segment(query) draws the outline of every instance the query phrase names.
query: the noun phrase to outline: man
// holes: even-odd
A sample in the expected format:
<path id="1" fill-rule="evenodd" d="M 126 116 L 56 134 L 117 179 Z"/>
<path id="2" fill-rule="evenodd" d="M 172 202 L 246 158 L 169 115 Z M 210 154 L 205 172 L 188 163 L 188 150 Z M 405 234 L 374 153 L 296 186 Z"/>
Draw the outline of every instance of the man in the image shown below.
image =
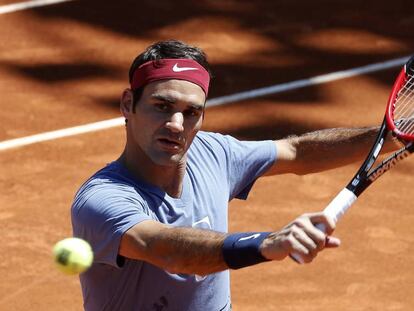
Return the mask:
<path id="1" fill-rule="evenodd" d="M 322 213 L 315 213 L 302 215 L 277 232 L 251 232 L 227 234 L 228 225 L 227 214 L 228 203 L 232 198 L 246 199 L 255 180 L 260 176 L 290 173 L 305 174 L 337 167 L 360 159 L 376 134 L 377 128 L 325 130 L 275 141 L 244 142 L 228 136 L 200 131 L 204 115 L 205 102 L 209 91 L 210 73 L 205 55 L 201 50 L 178 41 L 163 41 L 153 45 L 135 59 L 130 71 L 130 87 L 123 92 L 120 105 L 122 113 L 126 120 L 126 146 L 121 156 L 91 177 L 77 193 L 72 208 L 73 235 L 83 238 L 91 243 L 95 256 L 94 266 L 80 276 L 86 310 L 203 310 L 214 311 L 231 309 L 229 277 L 229 268 L 236 269 L 271 260 L 282 260 L 293 253 L 297 254 L 308 264 L 323 248 L 339 246 L 339 240 L 330 235 L 334 229 L 334 222 Z M 315 227 L 318 222 L 327 227 L 327 235 Z"/>

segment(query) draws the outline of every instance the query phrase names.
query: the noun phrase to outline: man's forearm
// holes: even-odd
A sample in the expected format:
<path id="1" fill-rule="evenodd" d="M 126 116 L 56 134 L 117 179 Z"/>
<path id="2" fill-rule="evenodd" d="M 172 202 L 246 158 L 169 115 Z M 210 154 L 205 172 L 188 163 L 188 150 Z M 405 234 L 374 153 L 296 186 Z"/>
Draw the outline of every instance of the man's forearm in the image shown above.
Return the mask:
<path id="1" fill-rule="evenodd" d="M 371 127 L 369 128 L 338 128 L 322 130 L 308 133 L 293 139 L 293 143 L 296 147 L 297 153 L 297 158 L 305 173 L 317 172 L 338 167 L 361 160 L 367 153 L 374 140 L 378 132 L 378 127 Z"/>
<path id="2" fill-rule="evenodd" d="M 365 128 L 341 128 L 327 129 L 308 133 L 298 136 L 292 136 L 276 142 L 281 150 L 280 156 L 281 158 L 280 164 L 284 173 L 288 172 L 295 173 L 300 175 L 322 171 L 346 165 L 358 161 L 362 161 L 367 154 L 377 136 L 379 127 L 369 127 Z M 384 148 L 385 151 L 390 151 L 396 149 L 396 145 L 389 139 Z M 278 170 L 276 162 L 275 171 Z"/>
<path id="3" fill-rule="evenodd" d="M 222 247 L 226 234 L 207 230 L 182 227 L 170 227 L 164 226 L 158 229 L 157 233 L 146 236 L 142 235 L 143 240 L 145 240 L 145 249 L 139 253 L 144 254 L 143 258 L 136 259 L 142 259 L 173 273 L 182 273 L 203 275 L 228 269 L 222 254 Z M 135 257 L 134 254 L 127 254 L 127 257 Z"/>

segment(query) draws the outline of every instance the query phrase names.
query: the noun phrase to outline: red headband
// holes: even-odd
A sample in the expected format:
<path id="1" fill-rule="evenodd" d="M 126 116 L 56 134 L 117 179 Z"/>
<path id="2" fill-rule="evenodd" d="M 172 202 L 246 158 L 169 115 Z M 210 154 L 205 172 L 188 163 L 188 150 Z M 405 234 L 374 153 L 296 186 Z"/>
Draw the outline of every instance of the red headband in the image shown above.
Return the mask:
<path id="1" fill-rule="evenodd" d="M 173 79 L 184 80 L 196 84 L 202 88 L 207 98 L 210 78 L 209 74 L 206 69 L 193 59 L 161 59 L 160 60 L 148 61 L 137 68 L 134 73 L 131 84 L 131 89 L 136 89 L 144 86 L 152 82 L 160 80 Z"/>

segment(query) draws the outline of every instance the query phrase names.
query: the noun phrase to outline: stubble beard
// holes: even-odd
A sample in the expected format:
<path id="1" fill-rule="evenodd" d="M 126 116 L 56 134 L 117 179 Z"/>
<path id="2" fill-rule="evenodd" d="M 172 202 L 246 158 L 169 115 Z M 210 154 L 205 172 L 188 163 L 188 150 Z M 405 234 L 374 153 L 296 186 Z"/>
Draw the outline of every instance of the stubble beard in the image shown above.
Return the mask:
<path id="1" fill-rule="evenodd" d="M 186 152 L 182 151 L 179 153 L 174 154 L 170 154 L 166 152 L 158 151 L 152 151 L 154 152 L 150 152 L 147 155 L 153 164 L 164 167 L 175 167 L 179 165 L 183 162 L 183 160 L 185 157 Z"/>

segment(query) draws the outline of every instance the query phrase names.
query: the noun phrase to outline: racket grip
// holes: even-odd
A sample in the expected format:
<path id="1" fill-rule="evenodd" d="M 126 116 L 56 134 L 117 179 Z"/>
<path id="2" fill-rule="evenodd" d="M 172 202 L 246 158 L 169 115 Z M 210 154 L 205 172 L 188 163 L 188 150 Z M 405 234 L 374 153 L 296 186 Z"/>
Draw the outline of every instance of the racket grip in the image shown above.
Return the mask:
<path id="1" fill-rule="evenodd" d="M 353 204 L 356 201 L 357 197 L 353 192 L 346 188 L 344 188 L 328 205 L 324 210 L 325 215 L 333 219 L 335 225 L 337 222 Z M 299 253 L 294 252 L 289 255 L 292 259 L 301 264 L 305 261 Z M 320 230 L 326 234 L 326 227 L 323 223 L 319 223 L 314 226 Z"/>

